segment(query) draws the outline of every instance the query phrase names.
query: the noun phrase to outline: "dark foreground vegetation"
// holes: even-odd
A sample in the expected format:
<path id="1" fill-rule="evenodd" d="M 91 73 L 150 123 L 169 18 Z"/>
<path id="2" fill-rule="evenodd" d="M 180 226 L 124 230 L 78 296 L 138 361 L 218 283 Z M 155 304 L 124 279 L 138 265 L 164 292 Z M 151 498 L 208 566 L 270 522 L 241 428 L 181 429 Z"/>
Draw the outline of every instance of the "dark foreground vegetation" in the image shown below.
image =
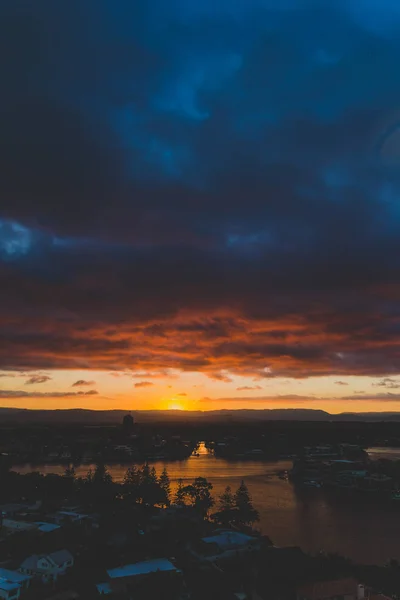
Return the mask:
<path id="1" fill-rule="evenodd" d="M 341 556 L 320 554 L 313 556 L 307 555 L 298 548 L 275 548 L 271 540 L 251 529 L 258 519 L 257 507 L 253 506 L 249 491 L 243 481 L 237 490 L 226 489 L 220 497 L 214 497 L 211 483 L 199 476 L 191 482 L 180 481 L 172 490 L 167 470 L 158 473 L 148 463 L 141 467 L 129 466 L 122 484 L 114 482 L 102 461 L 84 477 L 76 477 L 73 465 L 67 466 L 64 475 L 17 474 L 3 461 L 0 471 L 0 501 L 4 521 L 0 533 L 0 562 L 8 568 L 16 569 L 27 556 L 49 553 L 66 547 L 74 558 L 74 567 L 56 581 L 45 584 L 35 579 L 24 597 L 50 599 L 57 593 L 74 593 L 78 599 L 93 600 L 100 597 L 96 586 L 104 580 L 107 570 L 142 561 L 170 559 L 177 568 L 178 578 L 165 580 L 160 573 L 135 583 L 135 598 L 142 600 L 153 597 L 163 600 L 202 600 L 206 597 L 212 600 L 237 600 L 238 591 L 247 600 L 257 595 L 262 600 L 295 600 L 298 586 L 304 583 L 352 576 L 375 591 L 383 592 L 395 598 L 400 589 L 400 566 L 394 559 L 384 567 L 357 565 Z M 245 547 L 229 551 L 219 549 L 204 542 L 228 535 L 245 535 L 249 541 Z M 60 526 L 49 534 L 34 530 L 13 532 L 10 528 L 15 523 L 56 523 Z M 131 597 L 129 592 L 113 593 L 108 597 L 125 599 Z M 210 552 L 205 546 L 215 548 Z"/>

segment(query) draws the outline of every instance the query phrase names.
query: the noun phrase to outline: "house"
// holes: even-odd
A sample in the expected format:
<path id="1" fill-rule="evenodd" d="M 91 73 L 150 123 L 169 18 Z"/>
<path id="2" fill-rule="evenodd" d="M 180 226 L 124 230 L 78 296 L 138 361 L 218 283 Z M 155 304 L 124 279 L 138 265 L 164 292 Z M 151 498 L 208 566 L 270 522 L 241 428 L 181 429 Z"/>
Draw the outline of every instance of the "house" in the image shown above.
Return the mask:
<path id="1" fill-rule="evenodd" d="M 2 568 L 0 568 L 0 598 L 6 600 L 15 600 L 19 599 L 22 591 L 28 588 L 31 577 L 22 574 L 18 572 Z"/>
<path id="2" fill-rule="evenodd" d="M 7 518 L 11 518 L 17 516 L 22 516 L 20 515 L 26 516 L 26 514 L 34 512 L 39 510 L 41 506 L 42 502 L 38 501 L 33 504 L 25 503 L 4 504 L 0 506 L 0 514 Z"/>
<path id="3" fill-rule="evenodd" d="M 365 596 L 365 590 L 363 585 L 359 584 L 356 579 L 350 577 L 336 580 L 315 582 L 300 586 L 297 590 L 297 600 L 362 600 Z"/>
<path id="4" fill-rule="evenodd" d="M 181 573 L 168 559 L 153 559 L 119 567 L 108 570 L 107 573 L 110 579 L 130 578 L 162 572 L 175 573 Z"/>
<path id="5" fill-rule="evenodd" d="M 55 524 L 41 521 L 37 521 L 34 523 L 39 531 L 43 533 L 49 533 L 54 531 L 60 529 L 60 526 Z"/>
<path id="6" fill-rule="evenodd" d="M 19 571 L 37 578 L 40 578 L 43 582 L 56 581 L 59 576 L 65 574 L 68 568 L 73 567 L 74 559 L 71 553 L 67 550 L 61 550 L 45 555 L 33 555 L 27 558 L 21 565 Z"/>
<path id="7" fill-rule="evenodd" d="M 7 600 L 17 600 L 20 596 L 21 586 L 17 583 L 10 582 L 0 579 L 0 598 Z"/>
<path id="8" fill-rule="evenodd" d="M 250 536 L 240 532 L 228 530 L 219 530 L 215 535 L 203 538 L 191 547 L 191 553 L 196 557 L 208 561 L 212 561 L 217 559 L 234 558 L 241 556 L 249 555 L 260 550 L 266 542 L 265 538 Z"/>
<path id="9" fill-rule="evenodd" d="M 144 561 L 115 568 L 107 571 L 109 581 L 104 583 L 97 584 L 97 589 L 100 595 L 109 595 L 115 593 L 137 592 L 139 596 L 143 592 L 149 597 L 158 596 L 152 592 L 159 587 L 161 589 L 171 589 L 178 592 L 182 586 L 182 573 L 168 559 L 162 558 Z"/>
<path id="10" fill-rule="evenodd" d="M 2 522 L 2 527 L 7 530 L 11 533 L 36 530 L 37 526 L 33 523 L 22 521 L 17 521 L 12 519 L 4 518 Z"/>
<path id="11" fill-rule="evenodd" d="M 51 532 L 60 528 L 60 526 L 50 523 L 40 521 L 34 522 L 30 522 L 19 520 L 19 521 L 11 519 L 4 518 L 2 521 L 2 527 L 8 535 L 21 532 L 26 532 L 39 531 L 43 533 Z"/>

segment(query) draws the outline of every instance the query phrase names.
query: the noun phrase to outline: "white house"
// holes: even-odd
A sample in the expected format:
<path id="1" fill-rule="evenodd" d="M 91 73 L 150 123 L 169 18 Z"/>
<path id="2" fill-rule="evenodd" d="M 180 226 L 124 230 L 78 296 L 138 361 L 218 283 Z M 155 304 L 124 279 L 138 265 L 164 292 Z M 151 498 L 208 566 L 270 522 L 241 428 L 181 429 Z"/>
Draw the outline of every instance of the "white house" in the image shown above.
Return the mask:
<path id="1" fill-rule="evenodd" d="M 20 598 L 21 591 L 29 586 L 29 583 L 31 578 L 28 576 L 15 571 L 7 570 L 9 569 L 0 568 L 0 598 L 6 600 L 16 600 Z"/>
<path id="2" fill-rule="evenodd" d="M 19 571 L 26 574 L 39 578 L 44 582 L 56 581 L 59 576 L 65 574 L 68 568 L 72 567 L 74 563 L 74 559 L 72 555 L 69 551 L 65 549 L 45 555 L 33 555 L 27 558 L 21 565 Z"/>

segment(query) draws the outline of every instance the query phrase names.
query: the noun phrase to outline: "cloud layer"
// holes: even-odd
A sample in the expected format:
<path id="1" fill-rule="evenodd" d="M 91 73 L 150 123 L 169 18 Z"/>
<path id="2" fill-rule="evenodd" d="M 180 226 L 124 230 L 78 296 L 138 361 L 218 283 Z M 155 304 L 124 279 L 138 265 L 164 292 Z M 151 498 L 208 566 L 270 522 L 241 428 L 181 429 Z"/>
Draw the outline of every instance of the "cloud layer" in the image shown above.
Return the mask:
<path id="1" fill-rule="evenodd" d="M 3 89 L 0 106 L 0 369 L 105 369 L 119 372 L 134 368 L 148 374 L 169 369 L 203 372 L 224 382 L 233 374 L 260 377 L 283 376 L 299 378 L 327 374 L 389 376 L 400 372 L 400 258 L 399 159 L 400 80 L 398 76 L 400 9 L 393 1 L 381 0 L 378 10 L 373 3 L 356 0 L 269 0 L 144 2 L 83 0 L 66 4 L 6 0 L 0 6 L 0 41 Z"/>
<path id="2" fill-rule="evenodd" d="M 6 399 L 10 400 L 15 399 L 23 399 L 58 398 L 74 398 L 82 396 L 93 396 L 98 394 L 97 390 L 92 390 L 84 392 L 83 391 L 77 392 L 60 392 L 56 391 L 50 392 L 28 392 L 21 390 L 0 390 L 0 399 Z"/>

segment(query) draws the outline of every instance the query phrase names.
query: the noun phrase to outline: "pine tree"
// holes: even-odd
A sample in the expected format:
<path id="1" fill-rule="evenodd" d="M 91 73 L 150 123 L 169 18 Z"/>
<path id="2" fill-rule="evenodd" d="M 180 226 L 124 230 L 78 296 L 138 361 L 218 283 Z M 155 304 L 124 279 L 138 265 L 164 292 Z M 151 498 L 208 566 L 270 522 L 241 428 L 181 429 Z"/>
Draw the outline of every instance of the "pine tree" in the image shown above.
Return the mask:
<path id="1" fill-rule="evenodd" d="M 148 463 L 145 463 L 139 471 L 141 480 L 141 483 L 149 483 L 150 481 L 150 467 Z"/>
<path id="2" fill-rule="evenodd" d="M 153 466 L 152 468 L 146 463 L 140 471 L 140 496 L 143 504 L 152 507 L 165 504 L 165 496 L 160 486 L 157 476 L 156 470 Z"/>
<path id="3" fill-rule="evenodd" d="M 243 480 L 242 480 L 241 484 L 237 490 L 235 494 L 235 507 L 237 511 L 236 517 L 237 523 L 245 525 L 250 525 L 259 520 L 259 516 L 258 511 L 254 508 L 252 504 L 252 500 L 247 487 Z"/>
<path id="4" fill-rule="evenodd" d="M 165 503 L 168 507 L 170 504 L 171 490 L 170 483 L 170 479 L 168 475 L 167 469 L 164 466 L 164 468 L 159 479 L 159 485 L 165 496 Z"/>
<path id="5" fill-rule="evenodd" d="M 95 470 L 93 476 L 93 483 L 102 485 L 106 485 L 112 483 L 112 477 L 109 473 L 107 467 L 103 462 L 99 461 L 96 465 Z"/>
<path id="6" fill-rule="evenodd" d="M 139 497 L 140 481 L 140 474 L 138 470 L 135 466 L 130 466 L 127 470 L 124 477 L 123 484 L 124 496 L 128 499 L 133 502 L 137 502 Z"/>
<path id="7" fill-rule="evenodd" d="M 235 504 L 235 498 L 231 490 L 231 486 L 227 486 L 224 491 L 219 497 L 219 510 L 211 516 L 213 520 L 225 526 L 227 526 L 234 522 L 236 513 Z"/>
<path id="8" fill-rule="evenodd" d="M 229 511 L 233 509 L 235 504 L 235 499 L 230 486 L 226 486 L 224 493 L 220 495 L 219 499 L 219 503 L 220 511 Z"/>
<path id="9" fill-rule="evenodd" d="M 123 484 L 123 485 L 128 487 L 131 486 L 138 485 L 140 479 L 138 470 L 134 465 L 130 467 L 129 467 L 126 472 L 124 477 Z"/>
<path id="10" fill-rule="evenodd" d="M 183 480 L 179 479 L 177 483 L 178 483 L 177 489 L 175 493 L 174 500 L 174 504 L 178 505 L 179 506 L 184 506 L 185 504 L 185 497 L 186 493 L 185 492 L 185 488 L 183 484 Z"/>
<path id="11" fill-rule="evenodd" d="M 155 467 L 153 466 L 150 471 L 149 475 L 149 479 L 151 483 L 157 483 L 158 481 L 157 473 Z"/>

